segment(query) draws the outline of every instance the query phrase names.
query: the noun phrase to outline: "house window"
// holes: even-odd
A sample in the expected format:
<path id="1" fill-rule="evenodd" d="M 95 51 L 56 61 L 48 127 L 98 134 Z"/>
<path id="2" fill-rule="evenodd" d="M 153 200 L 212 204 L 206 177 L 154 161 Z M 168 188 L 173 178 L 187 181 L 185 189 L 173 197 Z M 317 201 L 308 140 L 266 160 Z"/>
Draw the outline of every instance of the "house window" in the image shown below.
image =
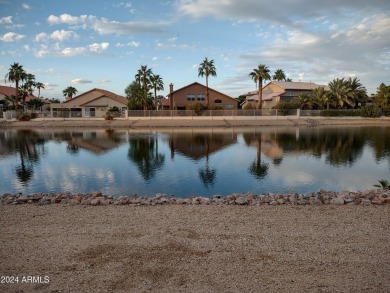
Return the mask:
<path id="1" fill-rule="evenodd" d="M 85 108 L 85 117 L 95 117 L 95 108 L 87 108 L 89 107 Z"/>
<path id="2" fill-rule="evenodd" d="M 227 109 L 233 109 L 233 105 L 231 104 L 226 104 L 225 107 Z"/>
<path id="3" fill-rule="evenodd" d="M 187 94 L 187 101 L 195 101 L 195 94 Z"/>
<path id="4" fill-rule="evenodd" d="M 205 99 L 205 94 L 198 94 L 197 96 L 197 100 L 200 101 L 204 101 Z"/>
<path id="5" fill-rule="evenodd" d="M 216 104 L 219 104 L 223 102 L 221 101 L 223 100 L 218 99 L 214 100 L 215 105 Z"/>

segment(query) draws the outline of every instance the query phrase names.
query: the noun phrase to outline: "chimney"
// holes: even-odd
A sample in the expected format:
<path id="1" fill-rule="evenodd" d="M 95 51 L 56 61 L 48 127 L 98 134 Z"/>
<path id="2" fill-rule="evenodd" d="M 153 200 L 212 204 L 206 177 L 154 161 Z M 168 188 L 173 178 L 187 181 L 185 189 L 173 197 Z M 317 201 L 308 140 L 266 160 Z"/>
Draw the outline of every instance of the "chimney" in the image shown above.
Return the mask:
<path id="1" fill-rule="evenodd" d="M 169 98 L 170 110 L 173 110 L 173 93 L 172 95 L 173 91 L 173 86 L 174 86 L 171 82 L 169 85 L 170 89 Z"/>

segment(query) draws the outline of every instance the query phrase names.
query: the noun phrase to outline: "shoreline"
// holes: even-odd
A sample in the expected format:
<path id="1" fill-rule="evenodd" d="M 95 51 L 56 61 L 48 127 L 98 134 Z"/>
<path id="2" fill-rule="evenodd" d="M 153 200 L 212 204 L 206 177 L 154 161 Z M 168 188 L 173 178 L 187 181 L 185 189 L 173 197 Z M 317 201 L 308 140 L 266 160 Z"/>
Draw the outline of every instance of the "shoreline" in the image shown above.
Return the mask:
<path id="1" fill-rule="evenodd" d="M 0 205 L 19 205 L 23 204 L 42 205 L 58 204 L 74 206 L 76 205 L 95 206 L 123 205 L 140 206 L 173 205 L 221 205 L 258 206 L 272 206 L 283 205 L 302 206 L 309 205 L 313 206 L 332 205 L 383 205 L 390 204 L 390 189 L 381 189 L 372 189 L 361 192 L 357 192 L 345 191 L 339 192 L 324 190 L 302 194 L 293 193 L 289 194 L 255 194 L 251 192 L 247 193 L 236 193 L 224 196 L 218 195 L 214 195 L 209 197 L 201 196 L 197 196 L 179 197 L 158 193 L 154 196 L 144 195 L 124 195 L 115 197 L 110 195 L 104 195 L 100 192 L 93 192 L 84 194 L 68 193 L 35 193 L 26 195 L 21 193 L 16 194 L 4 193 L 0 198 Z"/>
<path id="2" fill-rule="evenodd" d="M 193 117 L 187 118 L 179 117 L 160 119 L 152 118 L 122 119 L 108 120 L 88 118 L 78 119 L 36 119 L 28 121 L 0 121 L 1 128 L 64 128 L 71 127 L 100 128 L 123 128 L 127 129 L 150 128 L 192 128 L 219 127 L 225 128 L 236 127 L 260 127 L 275 126 L 298 127 L 342 126 L 390 126 L 390 117 L 380 118 L 332 117 L 307 117 L 285 116 L 275 117 L 275 116 L 270 117 Z"/>

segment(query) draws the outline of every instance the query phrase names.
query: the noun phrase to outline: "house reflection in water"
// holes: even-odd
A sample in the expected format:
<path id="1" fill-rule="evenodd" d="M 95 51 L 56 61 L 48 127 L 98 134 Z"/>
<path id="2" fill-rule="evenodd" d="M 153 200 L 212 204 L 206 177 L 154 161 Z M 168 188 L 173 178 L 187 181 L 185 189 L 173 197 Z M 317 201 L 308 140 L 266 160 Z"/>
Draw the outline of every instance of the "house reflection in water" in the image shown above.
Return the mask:
<path id="1" fill-rule="evenodd" d="M 200 168 L 198 171 L 199 176 L 206 188 L 213 185 L 216 179 L 216 173 L 218 172 L 209 165 L 209 159 L 210 155 L 219 151 L 229 146 L 237 143 L 237 133 L 226 133 L 207 131 L 208 132 L 195 131 L 182 133 L 172 133 L 169 138 L 169 145 L 171 153 L 171 159 L 174 159 L 175 153 L 181 154 L 193 160 L 197 161 L 205 159 L 205 167 Z"/>
<path id="2" fill-rule="evenodd" d="M 67 148 L 70 153 L 78 153 L 79 149 L 83 149 L 93 153 L 97 155 L 101 155 L 109 151 L 118 147 L 126 141 L 121 134 L 109 129 L 105 130 L 83 131 L 75 131 L 57 134 L 57 136 L 62 136 L 62 140 L 66 140 L 68 144 Z"/>

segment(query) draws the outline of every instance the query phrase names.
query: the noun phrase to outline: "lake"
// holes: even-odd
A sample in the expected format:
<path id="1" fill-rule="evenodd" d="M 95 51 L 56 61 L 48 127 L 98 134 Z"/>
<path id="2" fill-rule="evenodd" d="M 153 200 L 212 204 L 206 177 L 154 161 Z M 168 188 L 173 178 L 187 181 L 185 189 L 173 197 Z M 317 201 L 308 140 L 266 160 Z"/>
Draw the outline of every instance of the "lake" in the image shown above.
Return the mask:
<path id="1" fill-rule="evenodd" d="M 304 193 L 324 189 L 338 191 L 346 190 L 357 191 L 369 189 L 381 179 L 390 179 L 390 127 L 307 127 L 303 128 L 259 127 L 258 128 L 178 129 L 143 130 L 125 129 L 4 129 L 0 130 L 0 193 L 15 193 L 60 192 L 83 193 L 98 191 L 111 195 L 152 195 L 160 193 L 182 197 L 193 195 L 211 196 L 215 194 L 225 195 L 244 192 L 265 193 Z"/>

